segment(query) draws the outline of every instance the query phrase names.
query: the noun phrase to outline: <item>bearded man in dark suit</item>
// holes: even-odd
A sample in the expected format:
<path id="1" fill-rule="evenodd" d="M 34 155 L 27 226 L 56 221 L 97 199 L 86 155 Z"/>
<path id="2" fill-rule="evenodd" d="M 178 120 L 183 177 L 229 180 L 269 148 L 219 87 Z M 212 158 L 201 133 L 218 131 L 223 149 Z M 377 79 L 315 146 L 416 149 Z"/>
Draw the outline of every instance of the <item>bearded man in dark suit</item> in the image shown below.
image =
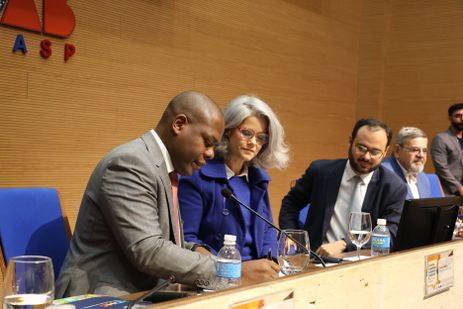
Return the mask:
<path id="1" fill-rule="evenodd" d="M 345 251 L 355 250 L 355 246 L 348 238 L 348 224 L 350 212 L 369 212 L 374 227 L 378 218 L 384 218 L 391 233 L 391 239 L 395 237 L 400 219 L 403 205 L 407 192 L 406 186 L 396 174 L 380 165 L 385 155 L 391 142 L 392 134 L 391 130 L 384 122 L 370 118 L 359 120 L 354 127 L 349 142 L 348 159 L 328 160 L 318 160 L 312 162 L 302 177 L 297 180 L 296 184 L 284 198 L 279 216 L 279 222 L 281 229 L 298 228 L 298 219 L 299 213 L 306 205 L 311 204 L 303 227 L 308 231 L 312 249 L 316 249 L 318 254 L 325 256 L 333 256 Z"/>

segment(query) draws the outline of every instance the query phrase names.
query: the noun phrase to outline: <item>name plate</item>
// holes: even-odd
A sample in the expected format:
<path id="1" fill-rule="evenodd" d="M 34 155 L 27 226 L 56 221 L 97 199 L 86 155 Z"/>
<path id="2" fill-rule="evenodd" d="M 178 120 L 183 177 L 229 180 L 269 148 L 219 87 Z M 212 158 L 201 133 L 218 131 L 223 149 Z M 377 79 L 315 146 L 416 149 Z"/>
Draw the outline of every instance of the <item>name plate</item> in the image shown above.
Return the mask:
<path id="1" fill-rule="evenodd" d="M 454 267 L 453 250 L 448 250 L 443 252 L 426 256 L 425 259 L 425 292 L 424 299 L 447 290 L 454 285 Z"/>

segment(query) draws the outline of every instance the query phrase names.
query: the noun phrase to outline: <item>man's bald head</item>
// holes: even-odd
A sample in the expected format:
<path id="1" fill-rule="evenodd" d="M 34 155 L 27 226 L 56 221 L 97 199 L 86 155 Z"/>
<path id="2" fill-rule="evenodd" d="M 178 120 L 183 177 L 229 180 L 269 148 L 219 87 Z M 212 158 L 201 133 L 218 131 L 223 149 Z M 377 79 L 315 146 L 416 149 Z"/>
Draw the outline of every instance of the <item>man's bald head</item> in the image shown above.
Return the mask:
<path id="1" fill-rule="evenodd" d="M 204 122 L 208 122 L 209 118 L 223 117 L 223 113 L 216 103 L 211 98 L 204 94 L 196 91 L 186 91 L 179 94 L 172 99 L 164 112 L 160 121 L 160 124 L 170 124 L 175 117 L 180 114 L 185 114 L 190 122 L 191 123 Z"/>
<path id="2" fill-rule="evenodd" d="M 224 128 L 224 120 L 222 111 L 213 100 L 206 95 L 202 93 L 194 91 L 187 91 L 181 93 L 172 99 L 163 114 L 155 130 L 162 140 L 168 151 L 175 169 L 179 173 L 185 175 L 192 175 L 194 171 L 204 165 L 205 161 L 214 157 L 214 146 L 220 141 Z"/>

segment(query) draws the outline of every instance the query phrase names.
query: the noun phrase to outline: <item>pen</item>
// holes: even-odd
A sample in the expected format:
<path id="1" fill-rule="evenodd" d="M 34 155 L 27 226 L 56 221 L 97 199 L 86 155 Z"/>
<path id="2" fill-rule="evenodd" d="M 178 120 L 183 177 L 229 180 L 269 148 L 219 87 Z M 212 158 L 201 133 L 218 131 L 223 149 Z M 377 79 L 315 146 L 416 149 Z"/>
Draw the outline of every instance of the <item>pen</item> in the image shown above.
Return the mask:
<path id="1" fill-rule="evenodd" d="M 268 248 L 267 257 L 268 260 L 272 260 L 273 261 L 272 255 L 272 251 L 271 248 Z"/>

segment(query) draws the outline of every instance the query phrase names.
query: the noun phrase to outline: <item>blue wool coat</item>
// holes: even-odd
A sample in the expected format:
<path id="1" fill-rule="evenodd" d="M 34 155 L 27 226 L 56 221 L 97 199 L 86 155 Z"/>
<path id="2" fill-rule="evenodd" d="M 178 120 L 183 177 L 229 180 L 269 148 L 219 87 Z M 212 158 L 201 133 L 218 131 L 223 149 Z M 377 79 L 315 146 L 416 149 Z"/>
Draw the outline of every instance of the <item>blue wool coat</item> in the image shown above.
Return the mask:
<path id="1" fill-rule="evenodd" d="M 215 159 L 210 161 L 192 176 L 181 177 L 179 184 L 178 196 L 181 215 L 183 220 L 184 236 L 186 241 L 207 245 L 211 248 L 211 252 L 216 255 L 223 245 L 224 235 L 228 234 L 237 235 L 237 246 L 241 253 L 245 237 L 245 227 L 243 212 L 249 211 L 233 201 L 227 200 L 221 195 L 221 190 L 229 187 L 224 163 L 222 159 Z M 250 166 L 248 170 L 248 178 L 251 190 L 251 207 L 269 221 L 273 222 L 271 209 L 267 189 L 270 178 L 264 170 Z M 253 239 L 252 252 L 252 259 L 262 258 L 266 256 L 269 248 L 271 248 L 273 257 L 277 256 L 277 232 L 262 220 L 251 214 L 251 234 Z"/>

